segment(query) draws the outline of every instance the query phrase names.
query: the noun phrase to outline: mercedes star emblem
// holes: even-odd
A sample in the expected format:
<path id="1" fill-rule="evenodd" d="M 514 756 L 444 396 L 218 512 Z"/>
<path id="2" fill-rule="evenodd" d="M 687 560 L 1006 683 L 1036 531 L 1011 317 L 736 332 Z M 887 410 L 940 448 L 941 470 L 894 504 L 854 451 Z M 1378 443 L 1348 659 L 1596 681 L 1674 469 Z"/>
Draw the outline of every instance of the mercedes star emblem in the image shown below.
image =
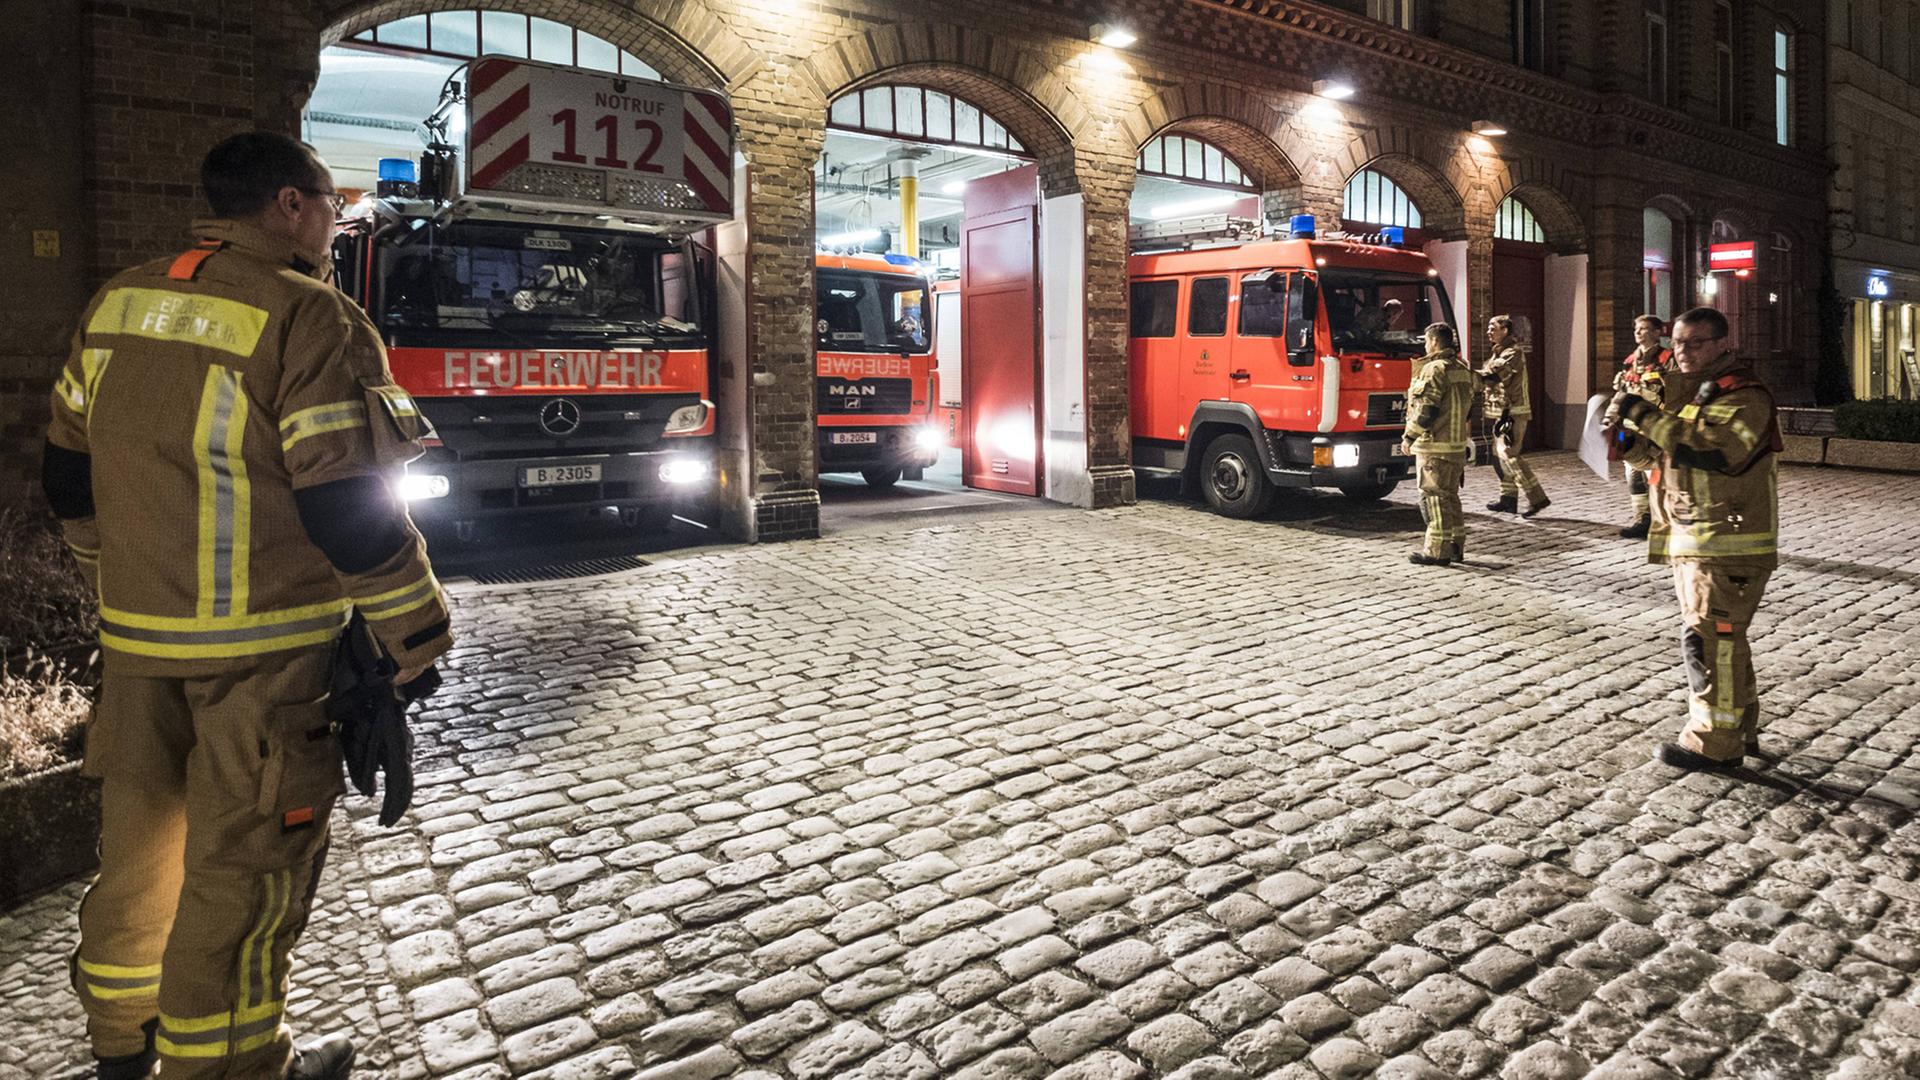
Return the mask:
<path id="1" fill-rule="evenodd" d="M 560 437 L 572 434 L 580 427 L 582 416 L 579 406 L 570 400 L 563 398 L 556 398 L 545 403 L 541 408 L 538 419 L 541 428 L 550 435 Z"/>

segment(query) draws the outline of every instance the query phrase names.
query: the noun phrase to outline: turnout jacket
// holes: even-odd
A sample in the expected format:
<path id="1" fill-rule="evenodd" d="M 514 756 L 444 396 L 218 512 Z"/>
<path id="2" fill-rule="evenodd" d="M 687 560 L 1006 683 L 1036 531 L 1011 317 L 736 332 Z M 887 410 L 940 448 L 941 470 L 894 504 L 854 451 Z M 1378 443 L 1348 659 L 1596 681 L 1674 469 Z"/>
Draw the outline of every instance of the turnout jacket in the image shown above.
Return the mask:
<path id="1" fill-rule="evenodd" d="M 1477 395 L 1477 379 L 1469 364 L 1453 349 L 1443 349 L 1424 357 L 1418 364 L 1408 390 L 1404 440 L 1416 454 L 1465 455 L 1469 443 L 1468 423 Z"/>
<path id="2" fill-rule="evenodd" d="M 1745 363 L 1728 354 L 1703 372 L 1688 374 L 1675 368 L 1665 375 L 1665 400 L 1657 405 L 1630 398 L 1622 412 L 1622 426 L 1634 436 L 1625 460 L 1647 473 L 1653 494 L 1648 561 L 1658 563 L 1686 561 L 1710 563 L 1729 572 L 1770 570 L 1777 566 L 1777 452 L 1782 448 L 1771 393 L 1752 376 Z"/>
<path id="3" fill-rule="evenodd" d="M 1671 351 L 1666 349 L 1649 350 L 1638 347 L 1624 358 L 1612 386 L 1616 392 L 1624 390 L 1638 395 L 1658 405 L 1662 398 L 1664 380 L 1672 366 Z"/>
<path id="4" fill-rule="evenodd" d="M 1503 414 L 1516 418 L 1527 418 L 1531 416 L 1526 348 L 1515 341 L 1494 352 L 1480 373 L 1487 382 L 1484 405 L 1485 415 L 1491 419 L 1499 419 Z"/>
<path id="5" fill-rule="evenodd" d="M 122 272 L 89 303 L 54 391 L 44 478 L 72 549 L 98 586 L 101 646 L 113 671 L 181 677 L 246 668 L 265 655 L 333 641 L 357 606 L 401 668 L 423 666 L 450 646 L 447 603 L 419 535 L 382 479 L 418 454 L 423 421 L 409 396 L 393 382 L 376 330 L 361 310 L 329 283 L 329 260 L 250 224 L 214 219 L 195 223 L 196 248 Z"/>

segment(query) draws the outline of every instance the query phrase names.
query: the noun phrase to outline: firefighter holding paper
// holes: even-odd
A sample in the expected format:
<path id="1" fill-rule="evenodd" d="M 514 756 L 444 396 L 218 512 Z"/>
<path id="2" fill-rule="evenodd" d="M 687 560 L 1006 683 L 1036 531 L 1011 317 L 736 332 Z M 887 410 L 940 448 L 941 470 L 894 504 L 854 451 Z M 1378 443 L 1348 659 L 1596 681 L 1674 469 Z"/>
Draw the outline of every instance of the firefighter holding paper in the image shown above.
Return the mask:
<path id="1" fill-rule="evenodd" d="M 1685 769 L 1726 768 L 1759 751 L 1759 706 L 1747 633 L 1777 560 L 1777 454 L 1781 447 L 1772 395 L 1729 348 L 1727 319 L 1717 310 L 1697 307 L 1673 323 L 1672 340 L 1676 369 L 1666 375 L 1664 401 L 1657 405 L 1630 391 L 1616 393 L 1608 414 L 1627 442 L 1626 459 L 1648 472 L 1653 491 L 1648 560 L 1671 565 L 1683 621 L 1682 650 L 1690 688 L 1689 717 L 1678 738 L 1655 749 L 1658 761 Z"/>
<path id="2" fill-rule="evenodd" d="M 1614 392 L 1631 392 L 1656 405 L 1661 404 L 1664 379 L 1671 364 L 1671 352 L 1659 345 L 1666 328 L 1664 321 L 1655 315 L 1642 314 L 1634 320 L 1636 349 L 1623 360 L 1614 382 Z M 1647 538 L 1651 523 L 1649 488 L 1647 474 L 1630 462 L 1624 462 L 1624 468 L 1635 521 L 1619 531 L 1620 537 L 1639 540 Z"/>
<path id="3" fill-rule="evenodd" d="M 285 1020 L 291 950 L 305 926 L 327 846 L 329 812 L 343 787 L 341 749 L 325 713 L 332 652 L 352 609 L 358 609 L 407 684 L 427 677 L 450 644 L 448 606 L 416 531 L 383 477 L 416 452 L 421 417 L 391 378 L 375 327 L 327 278 L 338 199 L 328 170 L 306 145 L 278 135 L 251 132 L 225 140 L 207 155 L 200 178 L 216 218 L 195 223 L 193 248 L 116 275 L 89 304 L 55 391 L 42 480 L 49 501 L 98 593 L 104 680 L 86 740 L 84 773 L 102 779 L 101 868 L 84 901 L 72 972 L 102 1080 L 146 1078 L 157 1060 L 165 1077 L 345 1078 L 353 1043 L 339 1034 L 295 1051 Z"/>
<path id="4" fill-rule="evenodd" d="M 1408 556 L 1415 565 L 1444 565 L 1464 559 L 1465 521 L 1460 499 L 1467 459 L 1469 415 L 1477 398 L 1477 379 L 1469 364 L 1458 354 L 1456 333 L 1450 325 L 1436 322 L 1425 330 L 1426 356 L 1419 362 L 1408 390 L 1406 420 L 1402 445 L 1416 456 L 1422 513 L 1426 524 L 1423 549 Z"/>
<path id="5" fill-rule="evenodd" d="M 1483 412 L 1493 423 L 1495 466 L 1500 485 L 1499 497 L 1486 506 L 1491 511 L 1512 513 L 1519 509 L 1519 496 L 1524 490 L 1529 504 L 1521 516 L 1530 518 L 1548 507 L 1550 500 L 1522 455 L 1523 441 L 1531 415 L 1526 348 L 1514 337 L 1512 316 L 1496 315 L 1489 320 L 1486 333 L 1494 352 L 1479 373 L 1485 386 Z"/>

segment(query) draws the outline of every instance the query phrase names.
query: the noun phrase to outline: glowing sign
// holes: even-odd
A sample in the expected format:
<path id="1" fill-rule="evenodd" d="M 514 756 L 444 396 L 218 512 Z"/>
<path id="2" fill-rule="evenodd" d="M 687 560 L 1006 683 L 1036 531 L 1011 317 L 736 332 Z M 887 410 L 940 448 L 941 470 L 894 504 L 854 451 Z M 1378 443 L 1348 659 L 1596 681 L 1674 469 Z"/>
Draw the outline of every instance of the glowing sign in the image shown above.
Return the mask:
<path id="1" fill-rule="evenodd" d="M 1869 297 L 1878 298 L 1884 298 L 1890 296 L 1890 280 L 1885 276 L 1868 276 L 1866 283 L 1866 292 Z"/>
<path id="2" fill-rule="evenodd" d="M 1711 244 L 1709 250 L 1709 264 L 1712 271 L 1751 270 L 1757 266 L 1757 244 L 1751 241 Z"/>

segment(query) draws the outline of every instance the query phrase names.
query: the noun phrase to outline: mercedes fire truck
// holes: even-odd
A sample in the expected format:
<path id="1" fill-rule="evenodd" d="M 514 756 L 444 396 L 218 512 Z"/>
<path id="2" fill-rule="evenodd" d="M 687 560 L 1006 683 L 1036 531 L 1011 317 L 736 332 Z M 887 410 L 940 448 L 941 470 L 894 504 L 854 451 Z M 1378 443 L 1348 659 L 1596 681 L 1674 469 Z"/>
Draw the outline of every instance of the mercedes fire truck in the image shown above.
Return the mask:
<path id="1" fill-rule="evenodd" d="M 447 109 L 465 101 L 465 137 L 456 166 L 452 146 L 430 145 L 417 175 L 406 158 L 382 161 L 380 190 L 348 211 L 334 250 L 338 285 L 363 305 L 386 341 L 393 373 L 434 427 L 425 456 L 410 465 L 402 486 L 416 520 L 453 524 L 463 538 L 485 517 L 613 507 L 630 524 L 663 523 L 674 509 L 701 500 L 712 491 L 714 411 L 710 398 L 711 262 L 700 233 L 732 215 L 733 124 L 725 95 L 670 84 L 488 55 L 456 73 L 430 127 L 445 132 Z"/>
<path id="2" fill-rule="evenodd" d="M 816 256 L 816 376 L 818 445 L 821 472 L 859 472 L 870 486 L 884 490 L 903 478 L 916 479 L 935 462 L 947 439 L 935 422 L 938 382 L 933 346 L 932 281 L 920 262 L 906 255 L 822 255 Z"/>
<path id="3" fill-rule="evenodd" d="M 1130 366 L 1134 464 L 1140 471 L 1178 474 L 1218 512 L 1232 517 L 1253 517 L 1269 507 L 1280 487 L 1329 487 L 1361 500 L 1380 499 L 1413 474 L 1413 459 L 1398 452 L 1413 361 L 1424 354 L 1423 330 L 1433 322 L 1453 323 L 1453 310 L 1437 271 L 1424 254 L 1397 246 L 1397 229 L 1382 235 L 1386 243 L 1313 238 L 1310 220 L 1295 220 L 1295 237 L 1204 249 L 1136 254 L 1130 260 Z"/>

